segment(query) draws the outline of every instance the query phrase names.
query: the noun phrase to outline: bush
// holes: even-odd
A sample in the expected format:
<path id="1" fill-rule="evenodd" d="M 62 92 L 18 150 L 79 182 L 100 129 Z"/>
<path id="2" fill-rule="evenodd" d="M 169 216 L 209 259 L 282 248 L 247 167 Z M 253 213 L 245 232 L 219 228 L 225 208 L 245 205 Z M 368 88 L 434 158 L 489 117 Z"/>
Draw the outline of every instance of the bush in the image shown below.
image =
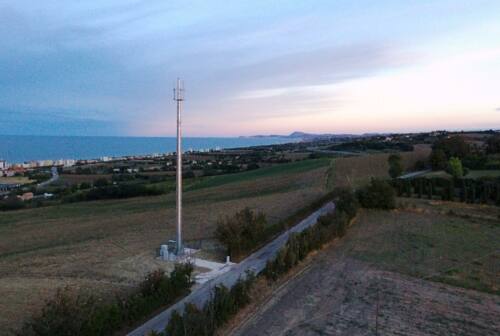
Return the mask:
<path id="1" fill-rule="evenodd" d="M 21 334 L 27 336 L 70 336 L 74 335 L 91 336 L 109 335 L 141 320 L 160 308 L 173 303 L 180 297 L 187 294 L 192 283 L 191 275 L 194 268 L 189 264 L 178 264 L 169 276 L 159 270 L 148 274 L 137 290 L 124 297 L 108 302 L 104 302 L 94 297 L 79 293 L 67 288 L 63 290 L 59 290 L 54 298 L 46 303 L 40 314 L 35 316 L 25 323 Z"/>
<path id="2" fill-rule="evenodd" d="M 26 204 L 20 199 L 15 195 L 11 195 L 4 200 L 0 200 L 0 211 L 5 211 L 16 210 L 25 208 Z"/>
<path id="3" fill-rule="evenodd" d="M 223 285 L 219 285 L 213 288 L 210 300 L 200 309 L 192 304 L 186 304 L 182 315 L 175 311 L 173 312 L 163 335 L 172 336 L 209 336 L 214 335 L 217 329 L 223 325 L 242 308 L 250 302 L 250 291 L 253 285 L 255 278 L 253 274 L 247 273 L 245 279 L 240 279 L 229 289 Z"/>
<path id="4" fill-rule="evenodd" d="M 369 185 L 357 191 L 357 196 L 360 203 L 362 207 L 366 208 L 389 209 L 394 209 L 396 206 L 396 195 L 395 191 L 391 185 L 385 181 L 377 179 L 372 179 Z"/>

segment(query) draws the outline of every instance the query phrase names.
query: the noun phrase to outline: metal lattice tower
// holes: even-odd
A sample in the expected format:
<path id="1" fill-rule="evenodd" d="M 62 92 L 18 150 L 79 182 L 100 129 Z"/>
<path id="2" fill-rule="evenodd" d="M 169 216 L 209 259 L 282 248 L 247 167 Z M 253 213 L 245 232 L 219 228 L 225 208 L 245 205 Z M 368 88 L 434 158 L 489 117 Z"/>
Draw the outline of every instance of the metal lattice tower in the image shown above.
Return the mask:
<path id="1" fill-rule="evenodd" d="M 181 139 L 182 141 L 181 124 L 181 115 L 182 103 L 184 99 L 184 88 L 183 83 L 178 77 L 176 85 L 176 88 L 174 88 L 174 99 L 177 104 L 177 145 L 176 152 L 177 156 L 176 179 L 177 180 L 176 189 L 177 220 L 176 255 L 182 255 L 184 251 L 182 241 L 182 146 Z"/>

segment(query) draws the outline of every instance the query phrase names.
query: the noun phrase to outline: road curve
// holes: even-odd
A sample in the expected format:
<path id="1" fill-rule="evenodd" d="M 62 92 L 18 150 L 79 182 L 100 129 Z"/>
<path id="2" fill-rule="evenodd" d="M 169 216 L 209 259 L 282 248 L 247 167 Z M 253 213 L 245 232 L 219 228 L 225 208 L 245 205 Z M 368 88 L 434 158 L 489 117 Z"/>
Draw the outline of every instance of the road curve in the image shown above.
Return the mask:
<path id="1" fill-rule="evenodd" d="M 162 332 L 168 323 L 171 313 L 175 310 L 182 312 L 185 304 L 189 303 L 197 305 L 200 309 L 209 298 L 212 290 L 217 285 L 223 284 L 227 287 L 233 286 L 240 277 L 244 277 L 247 271 L 252 271 L 256 274 L 263 270 L 268 260 L 272 259 L 287 241 L 290 234 L 294 232 L 300 232 L 313 225 L 317 222 L 318 217 L 334 210 L 335 206 L 331 201 L 316 211 L 296 225 L 283 233 L 271 242 L 255 252 L 238 264 L 233 265 L 229 271 L 205 283 L 201 286 L 197 288 L 187 296 L 161 313 L 156 316 L 128 334 L 128 336 L 142 336 L 147 335 L 152 331 Z"/>
<path id="2" fill-rule="evenodd" d="M 49 180 L 39 183 L 37 186 L 38 189 L 43 188 L 56 181 L 59 179 L 59 175 L 57 169 L 57 167 L 52 167 L 51 170 L 52 177 Z"/>
<path id="3" fill-rule="evenodd" d="M 409 179 L 424 175 L 431 172 L 433 170 L 427 169 L 429 170 L 423 170 L 409 173 L 399 176 L 398 179 Z"/>

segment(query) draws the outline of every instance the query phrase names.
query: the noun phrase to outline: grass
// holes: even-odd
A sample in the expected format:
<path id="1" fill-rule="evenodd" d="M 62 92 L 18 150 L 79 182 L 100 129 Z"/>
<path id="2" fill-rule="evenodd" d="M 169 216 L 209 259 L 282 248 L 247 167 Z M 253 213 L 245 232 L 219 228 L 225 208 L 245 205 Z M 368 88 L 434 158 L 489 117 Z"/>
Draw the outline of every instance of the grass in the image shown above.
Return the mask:
<path id="1" fill-rule="evenodd" d="M 382 267 L 389 270 L 435 281 L 443 282 L 462 287 L 493 293 L 500 294 L 497 276 L 500 254 L 500 244 L 497 238 L 500 236 L 500 226 L 497 222 L 477 217 L 468 218 L 431 211 L 427 208 L 419 208 L 418 203 L 413 208 L 389 212 L 383 211 L 364 211 L 358 218 L 356 225 L 359 234 L 357 240 L 352 242 L 353 248 L 351 253 L 355 257 Z M 478 206 L 478 211 L 489 211 Z"/>
<path id="2" fill-rule="evenodd" d="M 28 184 L 36 181 L 33 180 L 30 180 L 28 177 L 20 176 L 15 176 L 11 177 L 0 177 L 0 184 Z"/>
<path id="3" fill-rule="evenodd" d="M 244 182 L 266 177 L 280 176 L 299 173 L 328 166 L 331 160 L 326 158 L 322 158 L 320 159 L 306 160 L 283 164 L 273 166 L 240 173 L 229 174 L 207 177 L 201 178 L 198 182 L 194 182 L 187 190 L 197 190 L 205 188 L 215 187 L 227 184 Z"/>

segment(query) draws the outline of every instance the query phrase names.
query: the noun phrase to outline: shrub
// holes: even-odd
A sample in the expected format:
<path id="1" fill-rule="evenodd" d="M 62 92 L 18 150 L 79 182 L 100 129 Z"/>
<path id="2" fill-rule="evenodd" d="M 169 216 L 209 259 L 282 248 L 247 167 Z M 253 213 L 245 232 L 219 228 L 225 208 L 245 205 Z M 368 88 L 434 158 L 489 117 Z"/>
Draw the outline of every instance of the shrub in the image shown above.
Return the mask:
<path id="1" fill-rule="evenodd" d="M 26 204 L 20 199 L 15 195 L 11 195 L 4 200 L 0 200 L 0 211 L 5 211 L 16 210 L 24 208 Z"/>
<path id="2" fill-rule="evenodd" d="M 377 179 L 372 179 L 369 185 L 357 191 L 357 196 L 360 204 L 365 208 L 392 209 L 396 207 L 396 196 L 395 191 L 390 184 L 385 181 Z"/>
<path id="3" fill-rule="evenodd" d="M 335 192 L 339 195 L 336 199 L 336 208 L 334 212 L 319 217 L 317 224 L 306 229 L 300 233 L 291 234 L 284 248 L 279 250 L 274 260 L 268 262 L 263 272 L 266 277 L 271 280 L 275 280 L 285 273 L 306 257 L 311 251 L 319 249 L 324 244 L 336 237 L 344 237 L 347 227 L 351 219 L 356 215 L 357 207 L 357 201 L 352 193 L 347 190 L 340 190 Z"/>
<path id="4" fill-rule="evenodd" d="M 46 303 L 39 315 L 33 317 L 25 323 L 21 334 L 28 336 L 69 336 L 73 335 L 92 336 L 102 336 L 111 334 L 146 317 L 157 309 L 175 302 L 179 297 L 187 294 L 192 283 L 191 275 L 194 268 L 189 264 L 178 264 L 169 276 L 160 270 L 149 273 L 135 291 L 124 297 L 117 298 L 113 301 L 104 302 L 94 297 L 74 291 L 68 288 L 58 291 L 55 297 Z"/>
<path id="5" fill-rule="evenodd" d="M 253 285 L 255 278 L 253 274 L 248 273 L 244 279 L 241 278 L 229 289 L 223 285 L 216 286 L 213 290 L 210 299 L 201 309 L 192 304 L 186 304 L 182 315 L 176 311 L 173 312 L 163 335 L 172 336 L 209 336 L 214 335 L 217 329 L 223 325 L 242 308 L 250 302 L 250 291 Z"/>

